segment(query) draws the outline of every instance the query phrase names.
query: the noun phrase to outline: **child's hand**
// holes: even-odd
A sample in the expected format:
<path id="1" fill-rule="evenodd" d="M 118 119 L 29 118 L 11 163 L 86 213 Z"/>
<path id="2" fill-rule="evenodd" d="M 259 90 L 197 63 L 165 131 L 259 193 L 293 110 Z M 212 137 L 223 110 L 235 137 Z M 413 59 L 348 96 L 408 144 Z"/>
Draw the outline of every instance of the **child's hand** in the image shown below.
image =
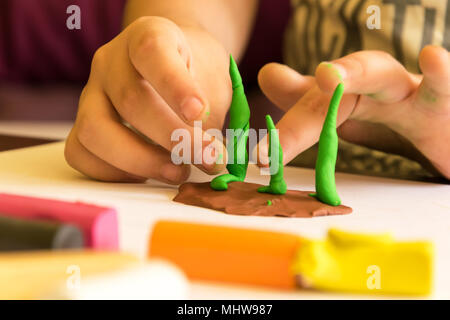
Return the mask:
<path id="1" fill-rule="evenodd" d="M 141 181 L 151 178 L 174 184 L 180 183 L 187 179 L 190 168 L 186 165 L 177 166 L 172 163 L 170 151 L 178 142 L 171 141 L 171 135 L 174 130 L 180 128 L 188 130 L 193 138 L 194 129 L 192 125 L 195 120 L 203 120 L 203 128 L 221 128 L 231 99 L 231 84 L 228 74 L 228 56 L 223 47 L 206 32 L 196 27 L 179 27 L 169 20 L 157 17 L 145 17 L 137 20 L 125 29 L 121 34 L 98 50 L 93 59 L 90 78 L 81 95 L 76 123 L 67 140 L 65 154 L 68 163 L 77 170 L 95 179 L 110 181 Z M 203 163 L 200 168 L 209 173 L 218 173 L 225 165 L 208 162 L 208 164 Z M 122 124 L 123 119 L 156 144 L 146 142 L 144 138 Z M 215 155 L 226 154 L 225 147 L 218 140 Z M 204 141 L 203 148 L 212 142 Z M 227 163 L 225 159 L 220 163 Z"/>
<path id="2" fill-rule="evenodd" d="M 450 180 L 450 53 L 441 47 L 427 46 L 421 52 L 419 62 L 423 75 L 416 75 L 407 72 L 403 66 L 387 53 L 375 51 L 365 51 L 354 53 L 330 63 L 321 63 L 316 70 L 315 78 L 302 76 L 286 66 L 275 64 L 269 64 L 262 69 L 259 76 L 260 85 L 265 94 L 276 104 L 287 112 L 277 125 L 280 132 L 280 141 L 284 150 L 284 162 L 287 163 L 297 155 L 318 141 L 332 92 L 340 81 L 344 83 L 346 95 L 342 99 L 338 117 L 339 135 L 345 140 L 377 149 L 406 156 L 420 162 L 429 169 L 434 169 Z M 266 142 L 261 147 L 261 154 L 267 153 Z"/>

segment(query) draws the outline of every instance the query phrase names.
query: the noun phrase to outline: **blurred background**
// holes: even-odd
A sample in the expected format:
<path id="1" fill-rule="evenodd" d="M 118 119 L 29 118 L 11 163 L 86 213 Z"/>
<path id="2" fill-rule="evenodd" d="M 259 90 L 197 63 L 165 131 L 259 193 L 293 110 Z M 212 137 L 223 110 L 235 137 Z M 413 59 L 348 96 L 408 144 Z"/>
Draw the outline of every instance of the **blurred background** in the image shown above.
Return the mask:
<path id="1" fill-rule="evenodd" d="M 0 151 L 57 140 L 63 140 L 68 134 L 76 116 L 79 95 L 88 78 L 91 59 L 96 49 L 116 36 L 121 30 L 121 21 L 126 0 L 0 0 Z M 251 39 L 240 66 L 252 111 L 251 126 L 256 129 L 265 128 L 264 115 L 271 114 L 275 122 L 281 117 L 282 113 L 265 98 L 258 88 L 256 78 L 259 69 L 267 62 L 282 62 L 282 54 L 284 31 L 289 22 L 290 10 L 290 0 L 278 0 L 276 7 L 271 0 L 261 0 Z M 405 179 L 423 180 L 436 179 L 416 162 L 400 157 L 341 142 L 336 170 L 340 171 Z M 307 167 L 314 167 L 317 147 L 314 146 L 292 161 L 291 165 Z M 65 25 L 70 13 L 66 12 L 70 5 L 78 5 L 81 13 L 81 28 L 71 30 Z M 25 136 L 27 139 L 18 139 L 17 136 Z"/>

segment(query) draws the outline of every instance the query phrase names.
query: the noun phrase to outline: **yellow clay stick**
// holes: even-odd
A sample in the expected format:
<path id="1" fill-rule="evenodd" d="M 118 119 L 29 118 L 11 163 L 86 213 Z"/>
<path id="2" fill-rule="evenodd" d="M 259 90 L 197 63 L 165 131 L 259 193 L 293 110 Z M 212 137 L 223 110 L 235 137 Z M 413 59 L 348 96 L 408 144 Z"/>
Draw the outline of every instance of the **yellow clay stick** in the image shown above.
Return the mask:
<path id="1" fill-rule="evenodd" d="M 0 253 L 0 299 L 39 299 L 54 290 L 62 284 L 71 282 L 74 276 L 79 272 L 82 277 L 87 276 L 100 274 L 106 272 L 114 271 L 139 263 L 138 259 L 132 255 L 114 252 L 82 251 L 40 251 L 13 253 Z"/>

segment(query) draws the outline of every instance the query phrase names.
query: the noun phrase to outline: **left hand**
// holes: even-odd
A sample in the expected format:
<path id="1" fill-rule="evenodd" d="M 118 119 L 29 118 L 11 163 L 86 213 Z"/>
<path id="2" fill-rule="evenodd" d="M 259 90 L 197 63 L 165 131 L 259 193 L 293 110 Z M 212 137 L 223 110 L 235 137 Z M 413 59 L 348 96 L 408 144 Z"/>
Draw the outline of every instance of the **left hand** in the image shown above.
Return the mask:
<path id="1" fill-rule="evenodd" d="M 338 135 L 347 141 L 387 152 L 401 155 L 420 162 L 424 167 L 450 179 L 450 53 L 441 47 L 427 46 L 420 53 L 419 64 L 423 74 L 419 75 L 410 73 L 396 60 L 387 53 L 379 51 L 360 51 L 328 63 L 324 62 L 317 67 L 315 77 L 303 76 L 286 66 L 272 63 L 262 68 L 259 75 L 259 83 L 266 96 L 279 107 L 287 112 L 277 125 L 286 163 L 318 141 L 320 133 L 332 93 L 339 82 L 344 82 L 345 93 L 342 99 L 338 116 Z M 262 157 L 267 153 L 266 143 L 260 145 Z"/>

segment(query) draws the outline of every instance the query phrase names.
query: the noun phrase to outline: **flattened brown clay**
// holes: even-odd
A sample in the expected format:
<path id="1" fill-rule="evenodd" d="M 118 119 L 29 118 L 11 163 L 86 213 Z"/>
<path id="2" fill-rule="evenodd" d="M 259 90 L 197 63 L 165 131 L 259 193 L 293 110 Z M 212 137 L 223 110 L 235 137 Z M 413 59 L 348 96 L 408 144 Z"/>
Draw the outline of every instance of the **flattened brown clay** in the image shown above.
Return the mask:
<path id="1" fill-rule="evenodd" d="M 310 196 L 310 192 L 292 190 L 288 190 L 285 195 L 275 195 L 257 192 L 257 189 L 263 185 L 241 182 L 233 182 L 228 185 L 228 190 L 224 191 L 216 191 L 211 188 L 209 182 L 205 183 L 188 183 L 182 184 L 179 188 L 179 192 L 173 201 L 195 206 L 212 209 L 224 212 L 228 214 L 241 215 L 272 216 L 298 217 L 307 218 L 318 216 L 350 214 L 352 212 L 352 208 L 342 205 L 334 207 L 323 203 Z"/>

